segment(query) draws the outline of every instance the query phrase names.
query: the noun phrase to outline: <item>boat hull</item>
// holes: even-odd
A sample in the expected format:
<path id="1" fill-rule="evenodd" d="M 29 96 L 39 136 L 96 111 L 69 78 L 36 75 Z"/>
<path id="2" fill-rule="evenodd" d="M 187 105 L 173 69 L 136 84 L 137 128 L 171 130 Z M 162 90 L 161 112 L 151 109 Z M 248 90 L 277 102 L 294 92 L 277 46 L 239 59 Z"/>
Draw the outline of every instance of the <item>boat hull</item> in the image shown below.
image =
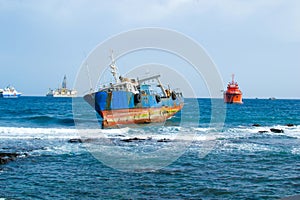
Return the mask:
<path id="1" fill-rule="evenodd" d="M 60 94 L 58 95 L 54 95 L 50 96 L 52 95 L 48 95 L 46 96 L 51 97 L 64 98 L 74 98 L 78 96 L 76 95 L 64 95 Z"/>
<path id="2" fill-rule="evenodd" d="M 226 92 L 225 94 L 224 92 L 224 102 L 227 103 L 234 104 L 232 103 L 236 104 L 240 104 L 244 103 L 242 101 L 242 94 L 238 93 L 230 93 Z"/>
<path id="3" fill-rule="evenodd" d="M 182 109 L 183 105 L 179 105 L 179 106 L 170 107 L 156 108 L 140 108 L 124 109 L 116 110 L 102 111 L 103 121 L 102 123 L 103 127 L 114 127 L 119 125 L 140 124 L 155 123 L 164 122 L 175 114 L 180 110 Z"/>
<path id="4" fill-rule="evenodd" d="M 21 94 L 0 94 L 0 98 L 17 98 L 21 96 Z"/>
<path id="5" fill-rule="evenodd" d="M 120 91 L 108 92 L 102 91 L 90 94 L 84 96 L 84 98 L 98 113 L 103 119 L 102 122 L 102 127 L 117 127 L 118 125 L 141 124 L 151 123 L 156 122 L 163 122 L 174 115 L 181 110 L 184 104 L 183 97 L 176 97 L 176 99 L 172 99 L 172 97 L 166 98 L 162 98 L 158 100 L 155 95 L 142 95 L 139 102 L 136 101 L 136 97 L 133 93 L 124 91 Z"/>

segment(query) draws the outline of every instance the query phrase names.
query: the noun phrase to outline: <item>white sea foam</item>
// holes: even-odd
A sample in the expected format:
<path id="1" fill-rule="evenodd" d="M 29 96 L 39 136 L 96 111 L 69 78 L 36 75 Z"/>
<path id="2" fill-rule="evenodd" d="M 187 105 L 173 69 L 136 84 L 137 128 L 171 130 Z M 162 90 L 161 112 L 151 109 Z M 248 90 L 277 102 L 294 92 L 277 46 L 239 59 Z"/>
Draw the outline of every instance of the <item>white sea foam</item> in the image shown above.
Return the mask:
<path id="1" fill-rule="evenodd" d="M 269 131 L 263 134 L 267 134 L 272 135 L 284 136 L 293 137 L 299 139 L 300 137 L 300 128 L 299 124 L 298 126 L 287 127 L 289 126 L 276 125 L 278 126 L 266 127 L 257 127 L 257 130 L 262 130 Z M 271 132 L 270 129 L 273 128 L 283 130 L 283 133 L 279 133 Z"/>
<path id="2" fill-rule="evenodd" d="M 279 125 L 275 126 L 271 126 L 249 127 L 244 127 L 224 128 L 224 131 L 219 133 L 219 135 L 215 135 L 220 141 L 218 147 L 220 150 L 231 151 L 246 151 L 250 152 L 269 151 L 279 152 L 283 150 L 282 147 L 274 145 L 252 143 L 256 140 L 246 140 L 257 136 L 258 137 L 262 136 L 263 137 L 290 137 L 292 140 L 300 138 L 300 126 L 294 126 L 290 127 L 286 126 Z M 289 151 L 294 154 L 299 154 L 299 147 L 294 147 L 290 150 L 286 149 L 283 151 Z M 270 131 L 271 128 L 279 129 L 283 131 L 282 133 L 277 133 Z M 240 140 L 241 142 L 237 142 Z"/>
<path id="3" fill-rule="evenodd" d="M 291 137 L 299 139 L 300 137 L 300 126 L 291 126 L 293 127 L 283 126 L 278 125 L 276 126 L 270 126 L 250 127 L 243 127 L 243 126 L 231 128 L 224 128 L 222 132 L 219 132 L 213 135 L 219 139 L 241 138 L 248 138 L 254 136 L 265 135 L 284 136 Z M 279 129 L 283 131 L 283 133 L 275 133 L 270 130 L 272 128 Z"/>
<path id="4" fill-rule="evenodd" d="M 36 128 L 14 127 L 0 127 L 0 139 L 16 139 L 20 140 L 33 139 L 49 140 L 54 139 L 71 139 L 75 138 L 90 139 L 118 139 L 116 138 L 125 139 L 136 138 L 143 139 L 147 139 L 160 140 L 165 139 L 169 140 L 186 141 L 196 141 L 211 140 L 215 139 L 215 137 L 205 133 L 204 129 L 187 128 L 175 127 L 161 127 L 150 129 L 129 128 L 113 129 L 80 129 L 52 128 Z"/>
<path id="5" fill-rule="evenodd" d="M 300 148 L 298 147 L 299 148 L 294 147 L 293 149 L 292 147 L 291 153 L 296 155 L 300 155 Z"/>
<path id="6" fill-rule="evenodd" d="M 148 139 L 150 138 L 158 140 L 162 139 L 194 141 L 213 140 L 219 139 L 242 138 L 263 134 L 268 135 L 286 136 L 300 139 L 300 126 L 294 126 L 290 127 L 284 126 L 256 127 L 242 127 L 226 128 L 222 131 L 217 131 L 217 129 L 209 127 L 208 128 L 190 127 L 189 128 L 183 127 L 171 127 L 159 127 L 147 129 L 133 128 L 107 129 L 83 129 L 61 128 L 36 128 L 14 127 L 0 127 L 0 138 L 3 139 L 61 139 L 84 138 L 120 138 L 120 139 L 137 137 L 135 138 Z M 282 129 L 284 133 L 275 133 L 270 131 L 271 128 Z M 264 133 L 260 133 L 259 131 L 265 131 Z"/>
<path id="7" fill-rule="evenodd" d="M 0 138 L 3 139 L 66 139 L 71 138 L 78 137 L 78 131 L 75 129 L 54 128 L 34 128 L 14 127 L 0 127 Z"/>
<path id="8" fill-rule="evenodd" d="M 28 154 L 33 155 L 72 154 L 79 154 L 87 150 L 86 145 L 95 145 L 99 148 L 98 144 L 109 145 L 116 145 L 120 144 L 122 148 L 151 148 L 155 149 L 159 140 L 170 142 L 168 145 L 179 145 L 180 142 L 187 144 L 193 144 L 191 149 L 198 151 L 199 149 L 203 150 L 205 144 L 209 145 L 214 148 L 227 151 L 247 151 L 251 152 L 264 151 L 280 151 L 277 147 L 249 142 L 245 140 L 241 143 L 234 141 L 241 139 L 249 138 L 252 136 L 258 136 L 263 134 L 273 136 L 286 136 L 297 139 L 300 138 L 300 126 L 289 127 L 285 126 L 259 127 L 242 127 L 228 128 L 220 132 L 213 128 L 183 127 L 171 127 L 155 127 L 143 129 L 139 128 L 104 129 L 82 129 L 80 130 L 68 128 L 36 128 L 14 127 L 0 127 L 0 139 L 11 140 L 24 140 L 26 150 L 26 144 L 29 150 Z M 125 145 L 119 140 L 129 139 L 134 138 L 146 140 L 145 144 L 137 142 L 134 146 L 130 145 Z M 65 140 L 77 138 L 93 140 L 87 140 L 85 144 L 76 143 L 76 144 L 66 142 Z M 284 133 L 272 133 L 269 128 L 283 129 Z M 299 147 L 294 147 L 290 151 L 294 154 L 300 154 Z M 262 130 L 269 131 L 265 133 L 257 133 Z M 219 141 L 218 145 L 214 147 L 212 146 Z M 30 140 L 29 144 L 26 140 Z M 116 141 L 111 143 L 109 141 Z M 104 143 L 108 141 L 109 143 Z"/>
<path id="9" fill-rule="evenodd" d="M 88 151 L 81 145 L 73 145 L 69 143 L 65 143 L 63 144 L 53 144 L 40 149 L 36 149 L 29 152 L 28 153 L 29 155 L 34 156 L 46 155 L 61 154 L 69 154 L 74 155 L 82 153 Z"/>
<path id="10" fill-rule="evenodd" d="M 225 149 L 230 151 L 230 150 L 247 151 L 251 152 L 266 151 L 280 151 L 280 149 L 279 148 L 271 147 L 267 145 L 260 144 L 248 143 L 226 143 L 222 145 L 226 148 Z"/>

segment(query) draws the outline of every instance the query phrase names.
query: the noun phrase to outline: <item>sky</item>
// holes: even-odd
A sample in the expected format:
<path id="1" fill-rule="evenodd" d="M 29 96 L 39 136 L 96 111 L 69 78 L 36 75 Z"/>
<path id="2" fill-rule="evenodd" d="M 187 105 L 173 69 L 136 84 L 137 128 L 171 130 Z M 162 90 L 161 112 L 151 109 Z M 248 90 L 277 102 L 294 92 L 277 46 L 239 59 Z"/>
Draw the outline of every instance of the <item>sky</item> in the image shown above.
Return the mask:
<path id="1" fill-rule="evenodd" d="M 98 44 L 119 33 L 145 27 L 156 27 L 174 30 L 191 38 L 202 46 L 215 64 L 223 80 L 224 90 L 233 72 L 245 98 L 300 98 L 300 1 L 294 0 L 254 0 L 250 1 L 238 0 L 151 0 L 113 0 L 109 1 L 99 0 L 0 0 L 0 89 L 10 84 L 27 96 L 36 95 L 44 96 L 50 88 L 56 88 L 60 85 L 66 73 L 68 81 L 68 87 L 73 87 L 79 68 L 87 56 Z"/>

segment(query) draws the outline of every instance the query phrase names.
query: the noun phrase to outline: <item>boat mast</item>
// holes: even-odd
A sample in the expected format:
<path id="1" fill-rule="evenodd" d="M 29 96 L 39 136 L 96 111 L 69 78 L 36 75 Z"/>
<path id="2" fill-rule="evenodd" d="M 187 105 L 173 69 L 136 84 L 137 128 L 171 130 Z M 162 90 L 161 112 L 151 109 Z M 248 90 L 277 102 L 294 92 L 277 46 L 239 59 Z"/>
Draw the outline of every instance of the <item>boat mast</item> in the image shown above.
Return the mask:
<path id="1" fill-rule="evenodd" d="M 66 77 L 66 75 L 64 75 L 64 78 L 62 84 L 62 88 L 65 89 L 67 88 Z"/>
<path id="2" fill-rule="evenodd" d="M 111 61 L 112 61 L 110 65 L 111 71 L 112 74 L 114 78 L 116 83 L 120 82 L 119 81 L 118 76 L 119 78 L 118 70 L 117 65 L 116 67 L 115 60 L 113 54 L 113 50 L 111 50 L 111 57 L 110 55 Z"/>
<path id="3" fill-rule="evenodd" d="M 163 93 L 166 98 L 167 96 L 167 94 L 161 82 L 160 81 L 159 77 L 156 77 L 156 78 Z"/>
<path id="4" fill-rule="evenodd" d="M 232 84 L 234 84 L 234 74 L 232 74 Z"/>

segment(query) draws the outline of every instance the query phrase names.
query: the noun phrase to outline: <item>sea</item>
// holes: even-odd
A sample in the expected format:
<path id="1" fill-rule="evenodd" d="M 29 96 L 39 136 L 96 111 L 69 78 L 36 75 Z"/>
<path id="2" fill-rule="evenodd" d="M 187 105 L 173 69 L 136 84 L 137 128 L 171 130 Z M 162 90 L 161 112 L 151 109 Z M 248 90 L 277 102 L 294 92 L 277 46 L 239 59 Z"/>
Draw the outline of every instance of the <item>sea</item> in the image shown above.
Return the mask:
<path id="1" fill-rule="evenodd" d="M 101 119 L 89 105 L 80 98 L 21 97 L 14 99 L 0 99 L 0 153 L 15 153 L 19 155 L 9 162 L 0 165 L 0 199 L 149 199 L 279 199 L 300 194 L 300 100 L 243 99 L 244 104 L 225 104 L 220 100 L 206 98 L 196 99 L 186 99 L 183 109 L 164 123 L 124 126 L 108 129 L 101 129 Z"/>

